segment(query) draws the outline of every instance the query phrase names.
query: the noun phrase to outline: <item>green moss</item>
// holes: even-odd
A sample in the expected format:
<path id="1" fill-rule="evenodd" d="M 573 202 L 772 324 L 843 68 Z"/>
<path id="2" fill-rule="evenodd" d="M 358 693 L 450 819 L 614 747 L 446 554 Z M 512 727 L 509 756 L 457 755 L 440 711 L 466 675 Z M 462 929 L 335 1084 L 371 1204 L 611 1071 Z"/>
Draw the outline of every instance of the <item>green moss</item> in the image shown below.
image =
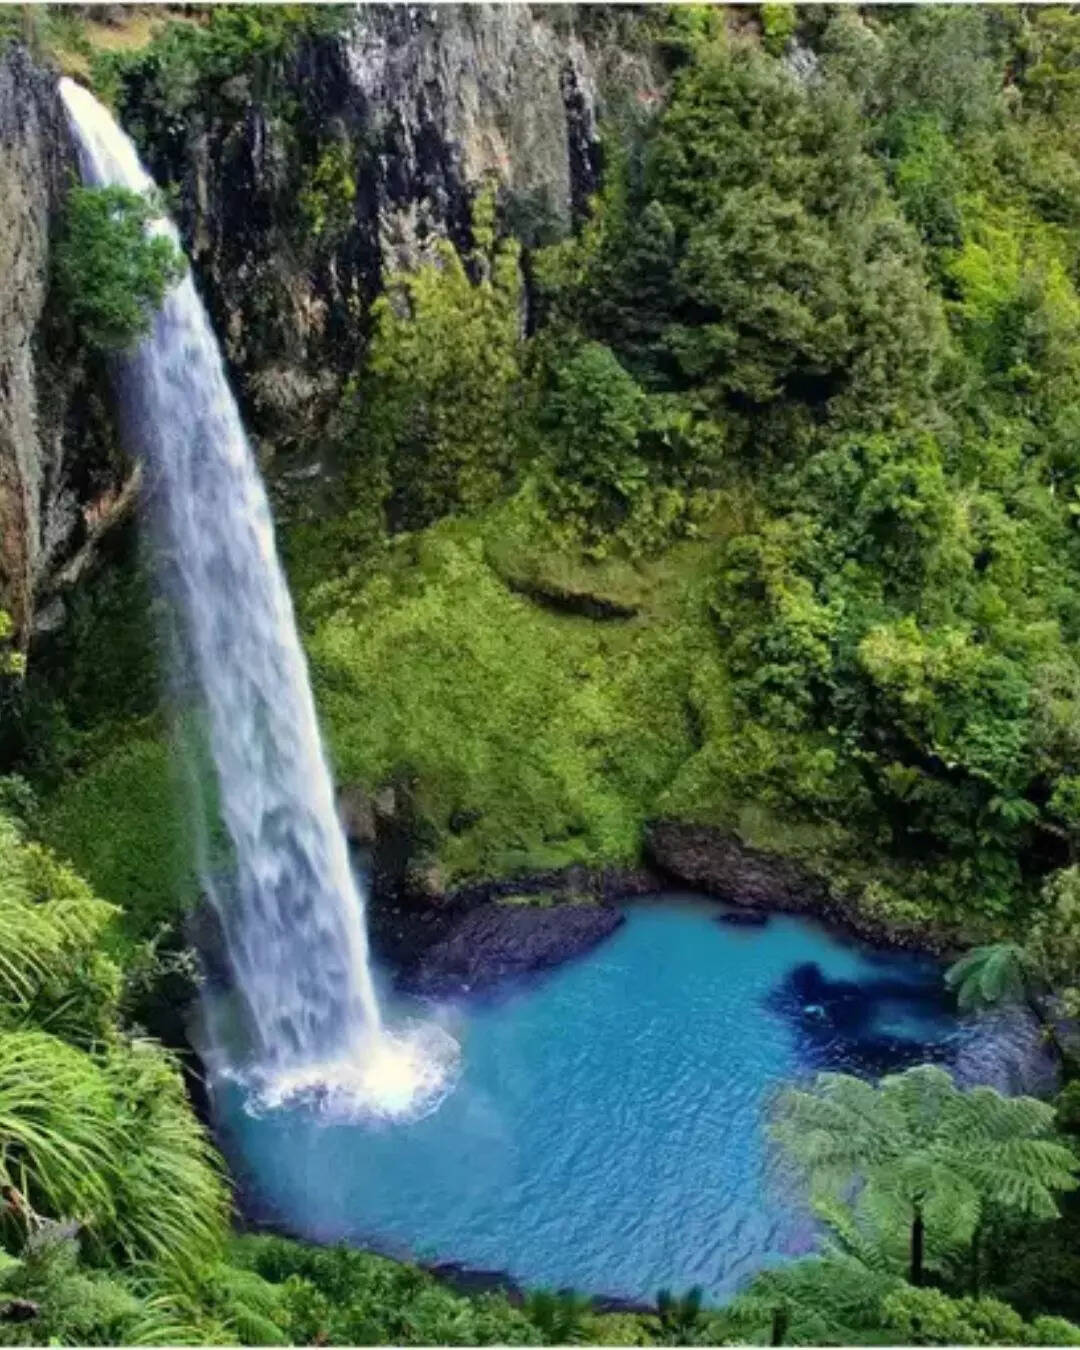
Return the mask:
<path id="1" fill-rule="evenodd" d="M 636 619 L 602 623 L 538 605 L 511 590 L 487 561 L 486 541 L 501 535 L 506 517 L 497 511 L 478 521 L 448 521 L 393 542 L 375 574 L 348 591 L 331 584 L 325 608 L 318 592 L 305 597 L 301 611 L 312 617 L 309 651 L 316 694 L 340 780 L 373 787 L 394 774 L 413 778 L 418 806 L 449 879 L 585 861 L 631 860 L 638 852 L 642 823 L 665 786 L 695 747 L 687 702 L 691 670 L 709 641 L 700 594 L 701 549 L 691 546 L 638 573 L 642 611 Z M 451 820 L 473 817 L 475 822 L 454 834 Z"/>
<path id="2" fill-rule="evenodd" d="M 194 863 L 196 853 L 193 826 L 180 807 L 176 771 L 168 741 L 144 727 L 142 734 L 120 743 L 78 776 L 72 777 L 43 804 L 38 832 L 59 855 L 69 860 L 101 896 L 123 907 L 121 927 L 128 938 L 150 936 L 162 922 L 169 922 L 198 896 L 198 886 Z"/>

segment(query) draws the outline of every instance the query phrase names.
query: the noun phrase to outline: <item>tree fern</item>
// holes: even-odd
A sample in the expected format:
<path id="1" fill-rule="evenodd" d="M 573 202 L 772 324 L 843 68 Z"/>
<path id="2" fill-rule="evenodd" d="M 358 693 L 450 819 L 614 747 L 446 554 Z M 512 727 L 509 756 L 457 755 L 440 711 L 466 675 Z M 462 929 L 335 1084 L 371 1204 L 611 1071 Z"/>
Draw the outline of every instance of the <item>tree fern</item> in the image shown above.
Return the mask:
<path id="1" fill-rule="evenodd" d="M 854 1226 L 847 1233 L 871 1231 L 887 1250 L 906 1234 L 911 1280 L 921 1281 L 926 1241 L 935 1260 L 976 1234 L 984 1206 L 991 1203 L 1040 1218 L 1057 1215 L 1055 1193 L 1075 1187 L 1078 1164 L 1074 1154 L 1053 1136 L 1053 1107 L 1030 1098 L 1006 1098 L 989 1087 L 960 1091 L 944 1070 L 927 1064 L 884 1078 L 878 1086 L 841 1074 L 819 1074 L 812 1091 L 790 1089 L 779 1098 L 772 1130 L 785 1152 L 801 1167 L 817 1205 L 836 1221 L 837 1207 L 851 1202 Z"/>
<path id="2" fill-rule="evenodd" d="M 974 948 L 959 959 L 945 972 L 946 985 L 956 993 L 960 1011 L 972 1011 L 1007 1003 L 1021 1003 L 1027 1001 L 1037 974 L 1029 953 L 1020 944 L 1003 942 Z"/>
<path id="3" fill-rule="evenodd" d="M 102 1035 L 111 1027 L 120 985 L 119 969 L 99 950 L 103 932 L 118 911 L 96 897 L 84 882 L 40 846 L 24 842 L 12 822 L 0 815 L 0 1018 L 9 1025 L 43 1025 L 83 1043 Z"/>

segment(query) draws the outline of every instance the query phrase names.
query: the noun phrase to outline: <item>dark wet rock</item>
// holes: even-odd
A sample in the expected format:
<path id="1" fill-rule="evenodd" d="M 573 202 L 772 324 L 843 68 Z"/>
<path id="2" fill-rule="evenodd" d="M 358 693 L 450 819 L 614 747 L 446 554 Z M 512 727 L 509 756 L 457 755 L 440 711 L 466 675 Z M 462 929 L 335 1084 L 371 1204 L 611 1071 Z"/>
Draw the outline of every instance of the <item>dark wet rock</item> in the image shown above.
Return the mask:
<path id="1" fill-rule="evenodd" d="M 442 866 L 435 860 L 421 858 L 410 863 L 405 873 L 404 882 L 405 894 L 410 901 L 438 904 L 444 901 L 446 893 L 446 882 Z"/>
<path id="2" fill-rule="evenodd" d="M 721 911 L 716 917 L 716 922 L 725 926 L 744 927 L 764 927 L 768 922 L 770 916 L 766 911 L 747 908 L 745 909 L 732 909 Z"/>
<path id="3" fill-rule="evenodd" d="M 691 888 L 701 890 L 733 904 L 750 908 L 819 913 L 828 894 L 825 884 L 793 860 L 745 846 L 733 831 L 713 826 L 704 826 L 672 821 L 653 821 L 646 827 L 645 855 L 654 866 Z"/>
<path id="4" fill-rule="evenodd" d="M 503 878 L 485 878 L 463 884 L 452 891 L 450 898 L 456 903 L 470 906 L 512 896 L 542 895 L 568 899 L 584 896 L 596 902 L 611 902 L 653 894 L 664 889 L 664 878 L 650 867 L 594 867 L 578 864 L 556 869 L 551 869 Z"/>
<path id="5" fill-rule="evenodd" d="M 637 605 L 628 604 L 591 592 L 574 590 L 548 583 L 508 576 L 506 580 L 510 589 L 557 613 L 575 614 L 598 620 L 622 620 L 634 618 L 640 611 Z"/>
<path id="6" fill-rule="evenodd" d="M 415 965 L 403 973 L 403 984 L 419 992 L 442 995 L 486 989 L 506 978 L 554 966 L 595 946 L 623 923 L 623 916 L 613 907 L 592 903 L 543 907 L 527 905 L 499 905 L 492 902 L 468 911 L 426 950 Z"/>
<path id="7" fill-rule="evenodd" d="M 348 841 L 357 847 L 366 848 L 374 844 L 376 837 L 376 816 L 374 799 L 363 789 L 354 785 L 340 787 L 337 796 L 337 806 L 339 818 Z"/>
<path id="8" fill-rule="evenodd" d="M 1016 1006 L 980 1013 L 979 1018 L 979 1036 L 961 1046 L 955 1065 L 956 1078 L 962 1085 L 985 1084 L 1007 1094 L 1022 1094 L 1044 1098 L 1052 1096 L 1060 1086 L 1061 1062 L 1047 1029 L 1033 1011 L 1024 1007 Z"/>
<path id="9" fill-rule="evenodd" d="M 229 989 L 232 980 L 228 957 L 227 940 L 220 916 L 211 901 L 204 895 L 186 916 L 184 923 L 184 938 L 196 954 L 203 977 L 211 987 L 220 990 Z"/>
<path id="10" fill-rule="evenodd" d="M 1052 995 L 1039 1001 L 1038 1014 L 1058 1052 L 1068 1067 L 1070 1076 L 1080 1075 L 1080 1019 L 1069 1016 L 1059 996 Z"/>
<path id="11" fill-rule="evenodd" d="M 310 35 L 256 82 L 232 79 L 212 88 L 181 120 L 157 114 L 152 88 L 125 89 L 144 156 L 158 181 L 178 185 L 178 223 L 250 427 L 274 447 L 302 451 L 331 414 L 370 331 L 369 306 L 389 272 L 433 258 L 438 240 L 449 239 L 461 250 L 471 247 L 470 204 L 482 183 L 495 182 L 503 217 L 527 246 L 563 237 L 584 219 L 601 177 L 599 125 L 613 98 L 621 102 L 654 85 L 657 76 L 642 53 L 590 31 L 568 8 L 563 17 L 529 5 L 356 5 L 341 32 Z M 348 170 L 343 195 L 327 196 L 325 218 L 317 230 L 305 207 L 322 156 L 330 151 Z"/>
<path id="12" fill-rule="evenodd" d="M 66 610 L 57 593 L 77 581 L 95 560 L 101 537 L 129 510 L 133 496 L 133 468 L 118 455 L 102 395 L 103 374 L 80 347 L 50 283 L 52 251 L 76 161 L 54 73 L 36 64 L 24 47 L 15 42 L 0 45 L 0 455 L 0 607 L 10 613 L 19 645 L 25 649 L 33 633 L 43 640 L 65 622 Z"/>
<path id="13" fill-rule="evenodd" d="M 643 848 L 645 859 L 656 873 L 683 886 L 746 909 L 800 914 L 819 919 L 855 938 L 880 946 L 955 957 L 972 944 L 970 935 L 949 925 L 944 917 L 931 923 L 898 920 L 887 914 L 868 912 L 857 897 L 834 888 L 830 881 L 796 859 L 748 846 L 729 828 L 658 819 L 647 824 Z"/>

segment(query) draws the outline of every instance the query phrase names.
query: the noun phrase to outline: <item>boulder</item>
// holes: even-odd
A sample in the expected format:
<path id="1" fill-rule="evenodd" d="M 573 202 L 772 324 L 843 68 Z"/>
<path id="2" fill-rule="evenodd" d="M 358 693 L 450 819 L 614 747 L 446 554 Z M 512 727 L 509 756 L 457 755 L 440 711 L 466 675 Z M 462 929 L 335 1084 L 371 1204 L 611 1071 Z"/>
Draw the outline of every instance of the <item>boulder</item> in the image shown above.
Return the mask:
<path id="1" fill-rule="evenodd" d="M 769 917 L 768 913 L 756 909 L 747 908 L 724 910 L 716 916 L 716 922 L 724 926 L 747 927 L 763 927 L 768 923 Z"/>
<path id="2" fill-rule="evenodd" d="M 416 992 L 443 995 L 483 990 L 504 980 L 558 964 L 588 950 L 612 933 L 624 920 L 618 910 L 603 904 L 575 904 L 546 907 L 489 903 L 468 911 L 422 954 L 414 966 L 403 974 L 402 983 Z"/>
<path id="3" fill-rule="evenodd" d="M 654 866 L 691 889 L 700 890 L 735 905 L 761 910 L 821 912 L 828 896 L 824 883 L 792 860 L 745 846 L 733 831 L 719 827 L 660 820 L 646 826 L 645 855 Z"/>
<path id="4" fill-rule="evenodd" d="M 376 817 L 375 804 L 371 796 L 360 787 L 354 785 L 340 787 L 337 798 L 337 811 L 346 837 L 351 844 L 363 848 L 372 847 L 376 838 Z"/>

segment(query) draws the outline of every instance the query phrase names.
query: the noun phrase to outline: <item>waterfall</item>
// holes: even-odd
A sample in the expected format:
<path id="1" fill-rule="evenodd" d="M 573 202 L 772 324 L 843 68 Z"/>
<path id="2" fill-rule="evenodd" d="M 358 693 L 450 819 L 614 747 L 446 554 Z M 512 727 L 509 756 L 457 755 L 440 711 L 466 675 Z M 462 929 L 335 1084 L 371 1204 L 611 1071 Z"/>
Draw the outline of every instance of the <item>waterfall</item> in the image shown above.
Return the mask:
<path id="1" fill-rule="evenodd" d="M 184 667 L 179 681 L 195 690 L 217 779 L 216 806 L 231 841 L 230 877 L 225 884 L 207 871 L 202 884 L 219 913 L 235 988 L 241 996 L 248 1064 L 272 1105 L 298 1092 L 342 1088 L 397 1110 L 444 1078 L 449 1051 L 426 1036 L 391 1036 L 384 1030 L 370 971 L 362 896 L 352 875 L 290 597 L 276 551 L 267 497 L 229 385 L 218 344 L 189 272 L 166 297 L 146 338 L 116 362 L 116 388 L 124 429 L 149 481 L 146 512 L 159 579 L 170 605 Z M 154 188 L 131 142 L 104 107 L 84 88 L 65 77 L 59 87 L 77 142 L 83 180 L 93 186 L 118 185 L 142 194 Z M 180 244 L 175 227 L 161 218 L 149 227 Z"/>

